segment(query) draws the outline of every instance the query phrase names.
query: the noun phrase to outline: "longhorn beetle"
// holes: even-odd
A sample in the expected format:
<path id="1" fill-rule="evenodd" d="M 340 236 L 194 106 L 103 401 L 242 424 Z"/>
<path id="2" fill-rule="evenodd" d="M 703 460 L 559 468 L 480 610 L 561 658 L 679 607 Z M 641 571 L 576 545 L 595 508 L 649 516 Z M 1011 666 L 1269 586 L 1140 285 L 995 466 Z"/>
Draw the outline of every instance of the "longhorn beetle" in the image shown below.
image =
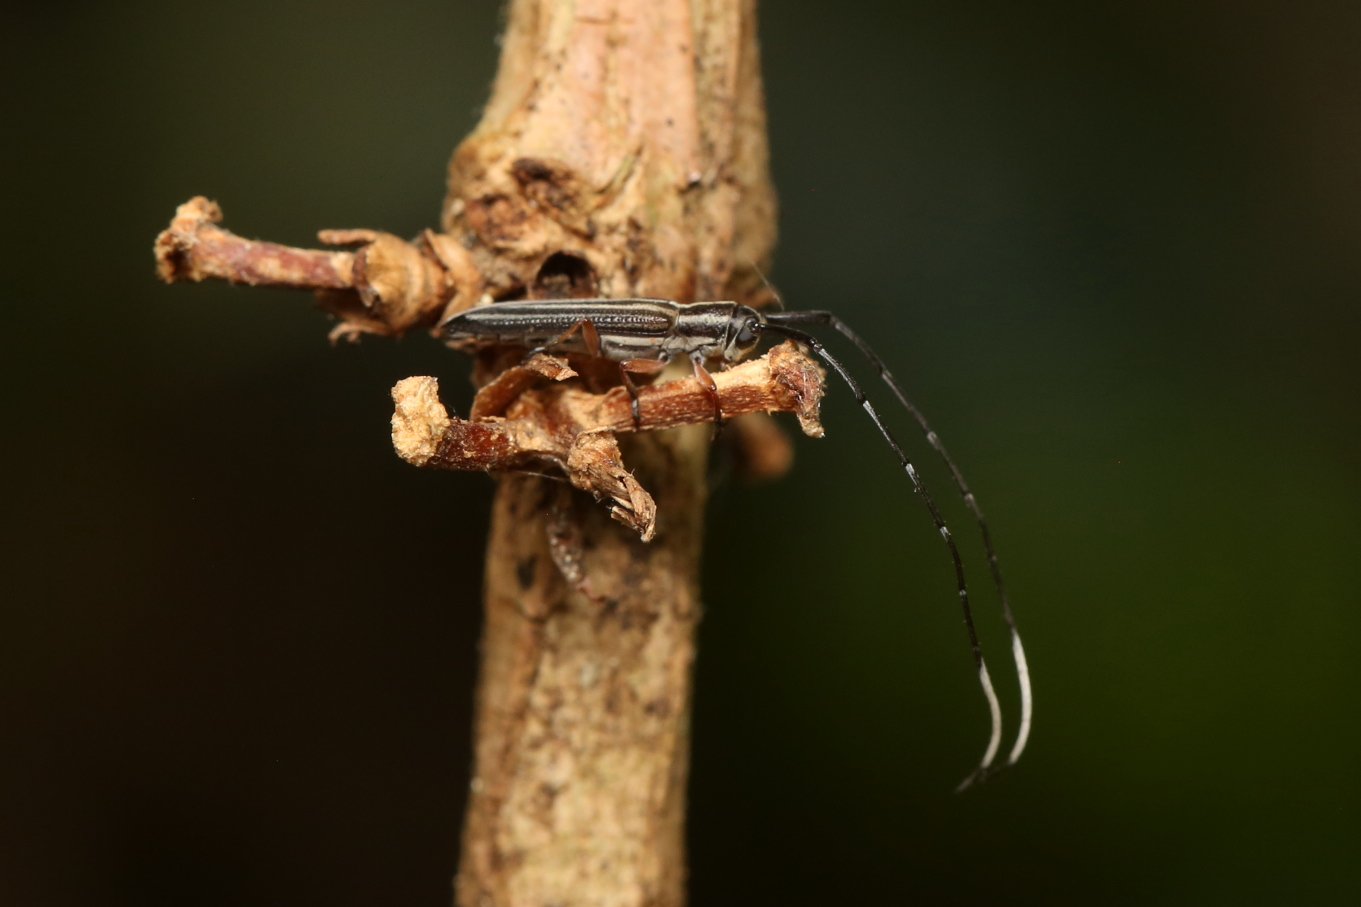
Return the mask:
<path id="1" fill-rule="evenodd" d="M 716 424 L 722 416 L 715 384 L 705 365 L 727 366 L 754 353 L 765 333 L 786 337 L 811 349 L 839 375 L 890 446 L 925 505 L 952 558 L 964 621 L 992 724 L 989 742 L 978 767 L 958 786 L 961 791 L 990 772 L 1002 738 L 1001 710 L 980 646 L 969 603 L 962 559 L 955 541 L 917 471 L 848 370 L 814 336 L 792 325 L 821 324 L 834 328 L 858 348 L 943 459 L 978 526 L 1008 629 L 1021 693 L 1021 724 L 1006 764 L 1015 764 L 1026 746 L 1031 724 L 1032 698 L 1027 663 L 988 528 L 978 502 L 941 441 L 867 342 L 829 311 L 787 311 L 766 313 L 732 302 L 677 303 L 657 298 L 512 301 L 476 306 L 452 316 L 441 325 L 442 336 L 454 346 L 475 348 L 497 344 L 527 347 L 530 355 L 539 352 L 574 352 L 619 362 L 623 381 L 630 394 L 635 427 L 641 422 L 633 374 L 656 373 L 679 355 L 689 356 L 696 378 L 713 398 Z"/>

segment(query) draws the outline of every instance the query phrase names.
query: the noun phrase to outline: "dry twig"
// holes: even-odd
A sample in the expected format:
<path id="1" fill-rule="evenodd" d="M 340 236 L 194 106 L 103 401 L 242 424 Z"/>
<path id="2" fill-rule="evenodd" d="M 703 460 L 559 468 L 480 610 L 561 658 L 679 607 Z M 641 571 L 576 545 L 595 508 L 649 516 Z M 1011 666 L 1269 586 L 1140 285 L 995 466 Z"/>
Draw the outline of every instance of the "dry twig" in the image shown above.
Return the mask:
<path id="1" fill-rule="evenodd" d="M 362 332 L 395 337 L 414 327 L 432 325 L 439 319 L 472 304 L 471 292 L 480 285 L 479 276 L 468 252 L 446 235 L 425 231 L 418 244 L 408 243 L 393 235 L 371 230 L 321 230 L 318 239 L 330 245 L 360 245 L 355 253 L 298 249 L 272 243 L 244 239 L 218 226 L 223 216 L 219 205 L 199 195 L 179 207 L 169 227 L 158 236 L 154 248 L 158 275 L 167 282 L 215 278 L 252 285 L 316 290 L 319 304 L 342 319 L 331 338 L 357 339 Z"/>
<path id="2" fill-rule="evenodd" d="M 435 377 L 409 377 L 394 387 L 393 441 L 399 455 L 414 465 L 457 470 L 559 472 L 576 487 L 610 502 L 613 517 L 649 542 L 655 534 L 656 509 L 651 497 L 623 466 L 614 433 L 673 428 L 712 420 L 713 398 L 692 376 L 639 390 L 641 424 L 634 426 L 628 397 L 622 386 L 597 395 L 571 384 L 555 383 L 533 390 L 527 389 L 538 377 L 561 383 L 577 375 L 564 361 L 541 354 L 524 365 L 511 367 L 479 392 L 470 421 L 449 417 L 439 401 Z M 721 411 L 730 417 L 783 410 L 796 413 L 806 434 L 821 437 L 817 408 L 822 395 L 822 369 L 793 344 L 787 343 L 773 349 L 766 356 L 714 375 Z"/>

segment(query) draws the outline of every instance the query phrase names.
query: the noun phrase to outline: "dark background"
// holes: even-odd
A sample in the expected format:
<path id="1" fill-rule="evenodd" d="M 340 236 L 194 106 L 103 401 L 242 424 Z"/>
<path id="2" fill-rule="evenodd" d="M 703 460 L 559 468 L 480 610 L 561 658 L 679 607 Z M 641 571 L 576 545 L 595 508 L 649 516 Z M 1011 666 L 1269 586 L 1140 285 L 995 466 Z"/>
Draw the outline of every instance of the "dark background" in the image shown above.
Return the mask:
<path id="1" fill-rule="evenodd" d="M 873 339 L 948 441 L 988 510 L 1031 655 L 1038 707 L 1032 748 L 1016 771 L 962 797 L 951 793 L 987 736 L 944 551 L 891 457 L 843 390 L 832 390 L 826 441 L 800 440 L 794 475 L 770 487 L 721 486 L 710 510 L 691 790 L 691 892 L 696 907 L 759 904 L 1337 904 L 1361 900 L 1358 770 L 1358 343 L 1361 237 L 1361 5 L 1339 2 L 768 2 L 761 15 L 782 236 L 774 276 L 792 308 L 832 307 Z M 0 606 L 0 902 L 9 905 L 448 905 L 466 782 L 480 565 L 491 482 L 481 475 L 418 472 L 391 454 L 389 387 L 408 374 L 439 374 L 453 403 L 466 409 L 466 362 L 423 336 L 332 349 L 306 295 L 204 284 L 167 287 L 153 280 L 150 243 L 179 203 L 200 192 L 221 201 L 234 231 L 307 246 L 319 227 L 375 227 L 408 236 L 436 223 L 448 153 L 474 123 L 494 69 L 498 3 L 48 3 L 6 12 L 3 27 L 3 336 Z M 995 672 L 1014 716 L 1003 634 L 974 535 L 936 462 L 900 421 L 966 546 Z"/>

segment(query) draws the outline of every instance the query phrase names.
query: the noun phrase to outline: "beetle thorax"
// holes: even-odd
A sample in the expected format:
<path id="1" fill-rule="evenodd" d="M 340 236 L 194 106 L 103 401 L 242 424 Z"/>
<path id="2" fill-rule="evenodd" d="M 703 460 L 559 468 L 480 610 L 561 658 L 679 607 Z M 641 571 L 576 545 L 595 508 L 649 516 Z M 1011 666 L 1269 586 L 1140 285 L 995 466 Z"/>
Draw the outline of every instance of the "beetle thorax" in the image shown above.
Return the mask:
<path id="1" fill-rule="evenodd" d="M 679 306 L 675 322 L 664 343 L 664 351 L 668 356 L 691 355 L 708 360 L 721 359 L 727 362 L 735 362 L 745 357 L 755 345 L 751 324 L 759 323 L 760 317 L 753 309 L 731 302 L 707 302 Z"/>

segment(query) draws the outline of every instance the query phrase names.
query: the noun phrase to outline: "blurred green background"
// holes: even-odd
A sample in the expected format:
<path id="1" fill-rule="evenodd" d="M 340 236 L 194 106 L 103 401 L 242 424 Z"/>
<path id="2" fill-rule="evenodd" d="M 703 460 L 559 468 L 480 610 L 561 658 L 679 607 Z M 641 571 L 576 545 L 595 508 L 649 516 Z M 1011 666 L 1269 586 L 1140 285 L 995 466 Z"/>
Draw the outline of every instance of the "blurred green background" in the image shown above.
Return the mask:
<path id="1" fill-rule="evenodd" d="M 1361 241 L 1361 5 L 1339 2 L 777 2 L 764 3 L 761 26 L 782 234 L 774 275 L 791 308 L 830 307 L 871 337 L 945 437 L 988 510 L 1033 663 L 1038 708 L 1031 750 L 1016 771 L 962 797 L 951 793 L 987 736 L 944 550 L 887 451 L 844 390 L 830 394 L 825 441 L 800 440 L 794 475 L 770 487 L 720 486 L 711 507 L 691 789 L 691 892 L 694 905 L 1361 903 L 1357 588 Z M 87 3 L 12 6 L 3 27 L 4 380 L 0 643 L 0 903 L 20 905 L 448 905 L 467 773 L 481 554 L 491 483 L 482 476 L 415 471 L 390 452 L 388 389 L 408 374 L 439 374 L 453 403 L 466 409 L 466 361 L 420 336 L 332 349 L 307 296 L 213 285 L 165 287 L 153 280 L 150 243 L 179 203 L 200 192 L 221 201 L 236 232 L 307 246 L 318 228 L 364 226 L 410 235 L 436 222 L 447 155 L 475 120 L 494 69 L 497 2 Z M 942 471 L 899 419 L 970 557 L 986 645 L 1014 716 L 1002 631 L 974 535 Z"/>

